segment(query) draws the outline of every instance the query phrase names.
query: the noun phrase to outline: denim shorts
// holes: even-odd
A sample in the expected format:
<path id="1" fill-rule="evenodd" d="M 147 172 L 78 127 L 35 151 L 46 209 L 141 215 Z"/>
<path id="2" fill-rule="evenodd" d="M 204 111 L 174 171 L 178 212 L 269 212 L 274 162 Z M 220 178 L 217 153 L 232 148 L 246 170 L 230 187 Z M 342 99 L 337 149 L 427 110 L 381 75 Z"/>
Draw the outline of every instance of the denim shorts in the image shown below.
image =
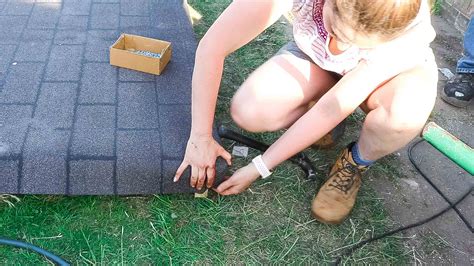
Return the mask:
<path id="1" fill-rule="evenodd" d="M 282 54 L 295 56 L 296 57 L 307 61 L 313 64 L 317 65 L 311 58 L 298 47 L 294 40 L 292 40 L 282 47 L 280 49 L 275 55 L 282 55 Z M 339 74 L 331 71 L 326 71 L 329 73 L 337 80 L 338 80 L 343 76 Z"/>
<path id="2" fill-rule="evenodd" d="M 296 41 L 291 41 L 287 43 L 287 44 L 280 48 L 280 50 L 274 55 L 286 54 L 293 55 L 301 59 L 303 59 L 309 61 L 314 64 L 314 61 L 305 53 L 299 48 L 295 42 Z"/>

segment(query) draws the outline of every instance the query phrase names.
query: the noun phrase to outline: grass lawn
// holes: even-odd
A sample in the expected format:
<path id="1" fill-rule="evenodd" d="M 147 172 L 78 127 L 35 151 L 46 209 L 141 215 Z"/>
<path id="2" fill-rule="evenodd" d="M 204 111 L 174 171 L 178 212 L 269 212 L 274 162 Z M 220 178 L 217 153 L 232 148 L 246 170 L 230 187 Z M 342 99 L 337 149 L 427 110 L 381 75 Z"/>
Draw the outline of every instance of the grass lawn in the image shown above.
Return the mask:
<path id="1" fill-rule="evenodd" d="M 393 225 L 383 207 L 381 201 L 370 187 L 363 186 L 353 213 L 342 225 L 334 226 L 323 225 L 313 220 L 310 214 L 310 203 L 317 189 L 315 183 L 304 179 L 303 171 L 291 164 L 283 163 L 268 181 L 258 181 L 246 192 L 238 196 L 222 197 L 212 194 L 209 199 L 196 199 L 191 195 L 132 197 L 100 197 L 24 196 L 12 207 L 0 201 L 0 236 L 27 241 L 51 251 L 76 264 L 140 264 L 303 264 L 330 263 L 338 253 L 339 247 L 348 246 L 362 239 L 385 231 Z M 282 19 L 258 38 L 232 55 L 227 59 L 218 104 L 217 115 L 224 123 L 231 124 L 228 110 L 231 97 L 249 73 L 271 56 L 289 39 L 288 22 Z M 410 256 L 399 238 L 389 238 L 362 248 L 350 258 L 343 259 L 345 263 L 396 264 L 408 263 Z M 362 117 L 354 114 L 349 120 L 349 129 L 342 143 L 333 151 L 307 151 L 317 167 L 326 173 L 338 151 L 357 136 Z M 188 3 L 204 16 L 194 27 L 198 39 L 228 4 L 231 0 L 193 0 Z M 47 261 L 33 253 L 0 246 L 0 265 L 48 265 Z M 383 160 L 368 172 L 368 176 L 394 175 L 391 158 Z M 266 142 L 274 141 L 282 132 L 249 135 Z M 248 163 L 248 159 L 234 158 L 233 170 Z M 233 143 L 225 142 L 229 151 Z"/>

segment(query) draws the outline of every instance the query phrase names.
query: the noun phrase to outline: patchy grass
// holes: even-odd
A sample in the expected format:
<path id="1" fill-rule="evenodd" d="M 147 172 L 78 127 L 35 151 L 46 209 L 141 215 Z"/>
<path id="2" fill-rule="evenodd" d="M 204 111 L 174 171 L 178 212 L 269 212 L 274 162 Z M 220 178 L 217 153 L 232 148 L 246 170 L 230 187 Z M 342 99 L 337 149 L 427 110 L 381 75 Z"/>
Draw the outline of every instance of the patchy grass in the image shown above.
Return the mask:
<path id="1" fill-rule="evenodd" d="M 345 245 L 349 246 L 363 239 L 383 232 L 393 225 L 379 199 L 370 187 L 363 186 L 353 213 L 342 225 L 330 226 L 315 222 L 310 215 L 310 203 L 317 189 L 313 182 L 305 180 L 300 169 L 288 163 L 279 166 L 270 180 L 266 181 L 259 180 L 246 192 L 238 196 L 222 197 L 212 194 L 209 199 L 195 199 L 190 195 L 134 197 L 72 197 L 22 196 L 14 207 L 0 203 L 0 236 L 25 240 L 49 250 L 76 264 L 140 264 L 316 264 L 330 264 Z M 288 23 L 282 19 L 255 40 L 227 58 L 218 102 L 217 117 L 230 126 L 231 120 L 228 112 L 230 99 L 243 80 L 256 68 L 275 53 L 288 39 Z M 358 250 L 351 258 L 344 258 L 343 263 L 372 264 L 407 264 L 410 255 L 404 250 L 401 240 L 397 238 L 387 238 Z M 317 169 L 326 172 L 340 149 L 347 143 L 357 137 L 362 116 L 353 115 L 349 120 L 348 131 L 343 141 L 334 150 L 328 151 L 307 150 Z M 225 7 L 229 4 L 230 0 L 188 1 L 204 17 L 194 28 L 199 39 Z M 47 264 L 42 258 L 32 253 L 0 246 L 0 264 L 38 265 Z M 247 134 L 257 139 L 270 143 L 278 138 L 282 132 L 263 134 Z M 233 170 L 248 163 L 250 159 L 234 158 Z M 375 176 L 384 172 L 376 168 L 370 171 Z M 229 148 L 235 143 L 225 142 L 225 147 Z M 252 150 L 249 158 L 257 154 Z"/>
<path id="2" fill-rule="evenodd" d="M 437 16 L 441 15 L 442 9 L 442 5 L 441 1 L 443 0 L 436 0 L 432 1 L 433 5 L 432 3 L 432 8 L 431 10 L 432 14 L 437 15 Z"/>

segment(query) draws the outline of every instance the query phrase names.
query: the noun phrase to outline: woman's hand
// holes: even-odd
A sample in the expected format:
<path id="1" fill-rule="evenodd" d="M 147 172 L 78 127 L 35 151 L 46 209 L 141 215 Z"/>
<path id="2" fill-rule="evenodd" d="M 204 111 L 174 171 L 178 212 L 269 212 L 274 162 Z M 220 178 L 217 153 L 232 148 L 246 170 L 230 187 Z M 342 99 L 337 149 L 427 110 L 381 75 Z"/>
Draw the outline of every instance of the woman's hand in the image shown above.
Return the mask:
<path id="1" fill-rule="evenodd" d="M 177 182 L 186 168 L 191 165 L 191 186 L 201 189 L 207 177 L 207 188 L 212 187 L 215 179 L 215 163 L 218 156 L 223 157 L 230 166 L 232 157 L 212 138 L 211 134 L 198 135 L 195 133 L 211 133 L 218 92 L 222 76 L 224 61 L 227 56 L 252 40 L 281 17 L 281 15 L 291 10 L 293 1 L 289 0 L 250 1 L 246 0 L 237 0 L 232 2 L 213 24 L 200 41 L 196 52 L 192 83 L 192 123 L 191 130 L 192 134 L 188 142 L 184 159 L 177 171 L 173 181 Z M 237 35 L 232 29 L 237 29 Z"/>
<path id="2" fill-rule="evenodd" d="M 221 195 L 229 195 L 238 194 L 244 191 L 256 180 L 257 180 L 260 175 L 253 163 L 250 164 L 237 170 L 231 177 L 221 184 L 219 186 L 215 191 Z"/>
<path id="3" fill-rule="evenodd" d="M 230 166 L 231 164 L 231 155 L 220 145 L 216 142 L 212 136 L 203 136 L 191 135 L 188 141 L 185 156 L 174 177 L 174 182 L 177 182 L 186 168 L 191 165 L 191 172 L 190 185 L 200 190 L 203 186 L 207 178 L 207 183 L 206 181 L 207 188 L 211 188 L 215 180 L 215 168 L 216 158 L 219 156 L 223 157 Z"/>

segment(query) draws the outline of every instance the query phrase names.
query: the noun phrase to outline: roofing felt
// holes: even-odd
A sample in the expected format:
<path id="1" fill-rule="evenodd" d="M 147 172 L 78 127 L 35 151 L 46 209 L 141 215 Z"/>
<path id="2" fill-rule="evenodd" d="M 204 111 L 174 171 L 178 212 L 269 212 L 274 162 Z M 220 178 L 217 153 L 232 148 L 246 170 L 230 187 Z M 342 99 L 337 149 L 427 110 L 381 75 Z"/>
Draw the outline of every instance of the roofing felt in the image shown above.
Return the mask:
<path id="1" fill-rule="evenodd" d="M 178 183 L 173 183 L 172 178 L 184 155 L 191 125 L 191 83 L 196 45 L 194 34 L 182 1 L 160 0 L 110 0 L 106 1 L 92 0 L 65 0 L 25 3 L 9 2 L 0 4 L 0 120 L 0 193 L 24 194 L 109 195 L 157 194 L 195 192 L 189 185 L 189 168 Z M 173 56 L 165 71 L 159 76 L 111 66 L 109 62 L 109 47 L 117 40 L 121 33 L 133 34 L 170 41 L 173 49 Z M 223 160 L 218 160 L 218 177 L 221 178 L 226 166 Z"/>

